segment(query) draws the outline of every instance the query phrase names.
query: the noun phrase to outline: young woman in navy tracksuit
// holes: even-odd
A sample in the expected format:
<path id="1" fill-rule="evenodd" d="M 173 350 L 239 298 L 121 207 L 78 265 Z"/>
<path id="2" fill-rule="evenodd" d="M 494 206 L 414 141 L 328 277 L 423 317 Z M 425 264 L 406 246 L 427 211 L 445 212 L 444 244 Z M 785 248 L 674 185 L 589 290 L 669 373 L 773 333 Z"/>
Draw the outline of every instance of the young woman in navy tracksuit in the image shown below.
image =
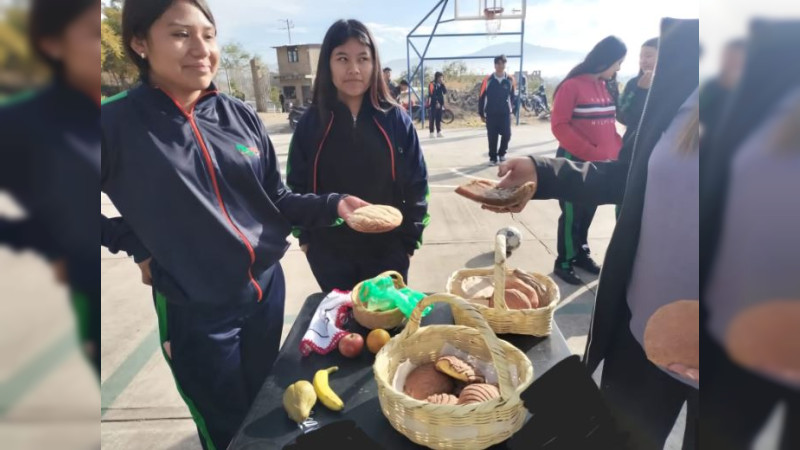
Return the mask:
<path id="1" fill-rule="evenodd" d="M 387 270 L 398 271 L 407 279 L 410 258 L 422 242 L 422 232 L 428 222 L 427 207 L 428 184 L 426 168 L 416 131 L 408 114 L 392 99 L 380 70 L 380 63 L 372 35 L 362 23 L 355 20 L 339 20 L 330 27 L 322 43 L 312 106 L 299 121 L 290 146 L 287 168 L 287 182 L 294 192 L 323 194 L 333 192 L 353 194 L 372 203 L 393 205 L 403 213 L 403 224 L 392 232 L 372 235 L 360 234 L 344 226 L 311 229 L 300 227 L 295 231 L 316 279 L 324 292 L 334 289 L 350 290 L 357 283 Z"/>
<path id="2" fill-rule="evenodd" d="M 97 20 L 101 5 L 99 0 L 36 0 L 31 2 L 28 25 L 31 47 L 53 72 L 53 81 L 39 92 L 12 100 L 0 111 L 0 190 L 6 189 L 25 210 L 26 218 L 21 220 L 0 219 L 0 243 L 16 249 L 35 250 L 51 262 L 59 280 L 68 286 L 77 321 L 77 328 L 84 352 L 99 378 L 100 366 L 100 261 L 96 246 L 99 230 L 97 194 L 100 169 L 100 81 L 96 70 L 99 63 L 100 26 Z"/>
<path id="3" fill-rule="evenodd" d="M 142 266 L 144 280 L 152 283 L 162 346 L 180 393 L 190 410 L 205 448 L 225 448 L 241 423 L 277 355 L 282 330 L 285 287 L 280 261 L 289 245 L 286 240 L 292 225 L 327 226 L 366 203 L 357 198 L 333 194 L 323 196 L 294 194 L 283 185 L 274 149 L 256 112 L 238 100 L 218 92 L 212 82 L 220 61 L 214 20 L 204 0 L 143 0 L 125 2 L 122 18 L 125 49 L 140 71 L 143 82 L 134 88 L 107 101 L 102 108 L 101 131 L 101 187 L 122 215 L 117 219 L 104 219 L 102 242 L 113 251 L 125 250 Z"/>

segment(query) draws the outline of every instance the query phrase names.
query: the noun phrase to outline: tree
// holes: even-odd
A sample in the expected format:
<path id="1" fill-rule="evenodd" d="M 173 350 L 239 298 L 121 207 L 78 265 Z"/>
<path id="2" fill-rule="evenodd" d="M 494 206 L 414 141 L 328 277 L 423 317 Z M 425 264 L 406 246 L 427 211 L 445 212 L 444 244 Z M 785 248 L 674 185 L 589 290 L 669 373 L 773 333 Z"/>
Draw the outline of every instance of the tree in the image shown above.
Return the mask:
<path id="1" fill-rule="evenodd" d="M 37 84 L 45 79 L 48 73 L 46 66 L 36 56 L 28 44 L 27 33 L 27 11 L 19 6 L 5 8 L 3 19 L 0 23 L 0 66 L 2 70 L 0 74 L 4 84 L 13 85 L 15 89 L 20 88 L 24 85 Z"/>
<path id="2" fill-rule="evenodd" d="M 124 53 L 122 43 L 120 38 L 109 24 L 104 20 L 101 24 L 101 67 L 105 67 L 106 61 L 110 58 L 120 58 L 124 57 Z"/>
<path id="3" fill-rule="evenodd" d="M 238 42 L 233 42 L 223 46 L 220 55 L 220 64 L 225 71 L 229 92 L 233 93 L 231 79 L 231 72 L 242 68 L 249 65 L 250 56 Z"/>
<path id="4" fill-rule="evenodd" d="M 467 74 L 468 74 L 469 70 L 466 64 L 462 61 L 454 61 L 447 64 L 443 67 L 442 71 L 446 79 L 457 79 Z"/>
<path id="5" fill-rule="evenodd" d="M 122 4 L 120 0 L 112 0 L 108 5 L 103 8 L 103 13 L 101 25 L 101 68 L 103 72 L 109 74 L 114 80 L 118 87 L 125 89 L 131 86 L 137 78 L 138 71 L 135 65 L 126 57 L 124 49 L 127 44 L 122 42 L 122 26 L 121 22 Z"/>

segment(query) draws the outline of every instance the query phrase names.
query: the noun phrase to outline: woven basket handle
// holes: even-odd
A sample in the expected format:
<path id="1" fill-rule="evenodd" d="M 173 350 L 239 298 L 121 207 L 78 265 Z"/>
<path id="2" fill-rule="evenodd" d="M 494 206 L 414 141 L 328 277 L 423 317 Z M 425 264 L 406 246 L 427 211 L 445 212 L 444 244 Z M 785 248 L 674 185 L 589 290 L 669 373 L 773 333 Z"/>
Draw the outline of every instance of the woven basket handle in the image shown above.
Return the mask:
<path id="1" fill-rule="evenodd" d="M 506 268 L 506 251 L 507 239 L 505 235 L 501 233 L 495 236 L 495 246 L 494 283 L 493 302 L 494 308 L 505 311 L 509 310 L 504 298 L 505 294 Z"/>
<path id="2" fill-rule="evenodd" d="M 429 306 L 437 302 L 447 303 L 453 308 L 457 308 L 463 311 L 468 323 L 459 324 L 470 326 L 478 330 L 486 343 L 492 355 L 492 362 L 497 372 L 501 397 L 506 400 L 516 396 L 515 389 L 511 384 L 506 355 L 499 339 L 489 326 L 484 318 L 473 305 L 459 297 L 449 294 L 440 293 L 427 296 L 418 303 L 400 337 L 400 341 L 407 339 L 419 329 L 422 311 Z"/>
<path id="3" fill-rule="evenodd" d="M 388 276 L 392 278 L 397 288 L 402 288 L 406 287 L 402 274 L 396 271 L 392 270 L 388 270 L 380 274 L 375 278 L 378 278 Z"/>

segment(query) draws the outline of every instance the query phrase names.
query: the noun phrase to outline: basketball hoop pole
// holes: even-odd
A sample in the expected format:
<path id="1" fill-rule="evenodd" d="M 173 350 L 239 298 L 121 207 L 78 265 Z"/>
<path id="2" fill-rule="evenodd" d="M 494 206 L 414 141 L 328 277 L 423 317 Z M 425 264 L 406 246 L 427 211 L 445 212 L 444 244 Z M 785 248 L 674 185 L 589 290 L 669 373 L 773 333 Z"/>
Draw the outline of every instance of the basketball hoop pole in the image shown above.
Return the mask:
<path id="1" fill-rule="evenodd" d="M 407 80 L 410 87 L 409 100 L 413 92 L 420 100 L 421 120 L 425 121 L 425 88 L 424 69 L 426 60 L 490 59 L 494 56 L 456 56 L 428 57 L 428 50 L 434 37 L 447 38 L 453 37 L 494 36 L 519 36 L 520 44 L 518 55 L 506 55 L 507 58 L 520 58 L 520 68 L 517 80 L 517 89 L 521 86 L 522 71 L 524 66 L 524 42 L 526 7 L 527 0 L 521 0 L 521 14 L 515 8 L 510 16 L 503 18 L 509 20 L 521 20 L 520 32 L 500 32 L 492 33 L 488 32 L 480 33 L 437 33 L 439 24 L 462 20 L 488 20 L 486 13 L 488 9 L 494 21 L 503 12 L 502 3 L 494 1 L 489 8 L 489 2 L 485 2 L 483 16 L 479 12 L 475 16 L 459 17 L 458 0 L 453 1 L 454 5 L 455 17 L 451 19 L 442 20 L 442 16 L 451 0 L 439 0 L 436 4 L 412 30 L 407 36 Z M 419 29 L 435 12 L 439 12 L 435 23 L 430 33 L 418 33 Z M 427 40 L 424 49 L 421 53 L 411 39 L 422 38 Z M 413 80 L 415 80 L 418 72 L 420 77 L 420 94 L 416 95 Z M 521 100 L 518 94 L 516 100 L 517 105 L 516 124 L 520 123 L 520 108 Z M 411 61 L 412 49 L 419 61 L 413 71 Z"/>

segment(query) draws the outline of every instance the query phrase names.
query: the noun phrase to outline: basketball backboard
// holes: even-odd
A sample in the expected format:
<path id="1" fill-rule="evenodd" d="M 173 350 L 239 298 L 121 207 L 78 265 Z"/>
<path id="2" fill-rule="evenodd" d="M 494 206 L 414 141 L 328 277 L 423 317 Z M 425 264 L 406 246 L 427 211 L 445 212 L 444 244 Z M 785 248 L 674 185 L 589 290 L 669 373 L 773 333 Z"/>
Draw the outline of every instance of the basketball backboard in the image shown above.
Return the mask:
<path id="1" fill-rule="evenodd" d="M 457 21 L 466 20 L 485 20 L 489 18 L 502 20 L 507 19 L 524 19 L 526 12 L 526 0 L 453 0 L 454 6 L 454 13 L 453 20 Z M 487 12 L 489 12 L 492 17 L 487 17 Z"/>

